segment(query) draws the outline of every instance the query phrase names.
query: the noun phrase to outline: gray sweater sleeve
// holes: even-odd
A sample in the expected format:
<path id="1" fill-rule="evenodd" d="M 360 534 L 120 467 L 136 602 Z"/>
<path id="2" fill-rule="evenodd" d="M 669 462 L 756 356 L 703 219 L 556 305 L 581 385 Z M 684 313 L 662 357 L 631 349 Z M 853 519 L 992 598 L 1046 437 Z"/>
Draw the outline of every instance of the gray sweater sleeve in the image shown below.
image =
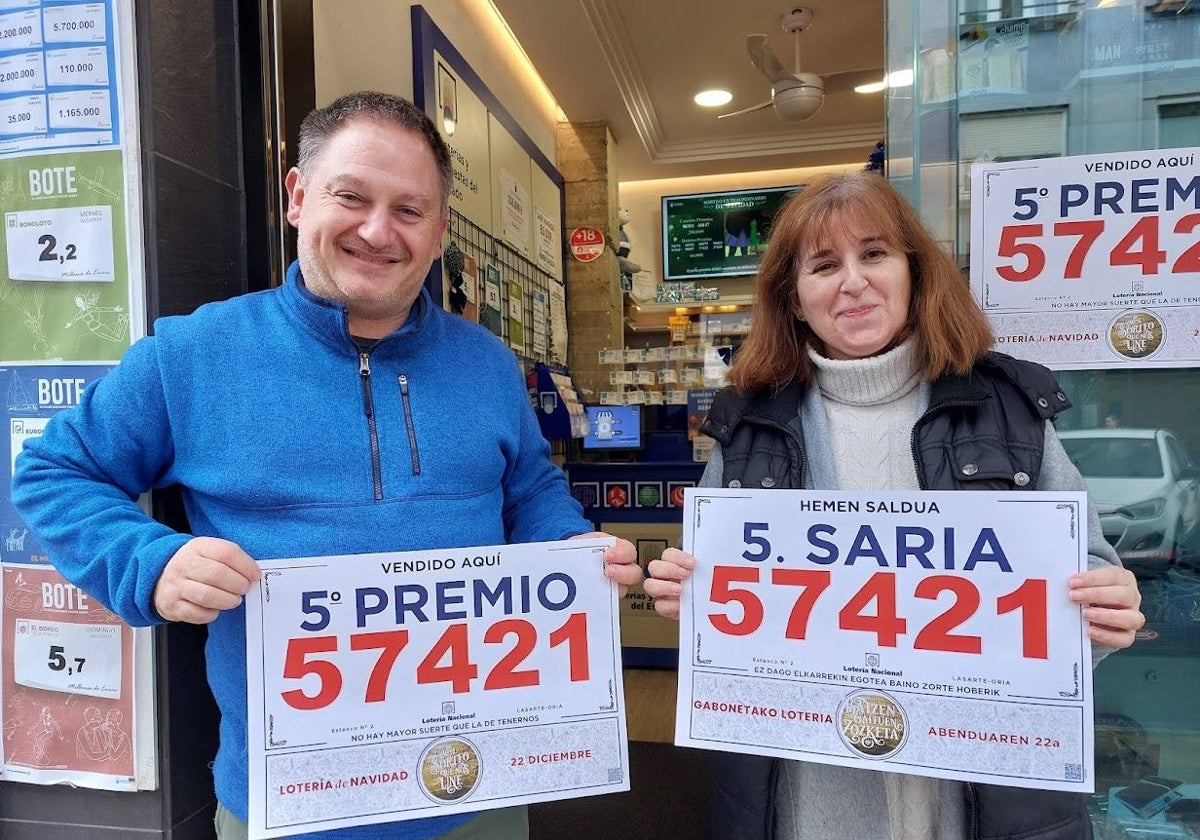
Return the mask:
<path id="1" fill-rule="evenodd" d="M 1060 490 L 1072 490 L 1087 491 L 1085 481 L 1066 453 L 1051 423 L 1047 420 L 1044 446 L 1043 461 L 1038 489 L 1051 491 Z M 1093 569 L 1122 564 L 1115 550 L 1104 537 L 1095 505 L 1089 494 L 1087 508 L 1089 569 Z M 1115 649 L 1093 643 L 1092 648 L 1093 667 Z"/>
<path id="2" fill-rule="evenodd" d="M 723 486 L 722 476 L 723 472 L 723 458 L 720 444 L 716 443 L 711 450 L 710 458 L 697 485 L 704 488 L 718 488 Z"/>

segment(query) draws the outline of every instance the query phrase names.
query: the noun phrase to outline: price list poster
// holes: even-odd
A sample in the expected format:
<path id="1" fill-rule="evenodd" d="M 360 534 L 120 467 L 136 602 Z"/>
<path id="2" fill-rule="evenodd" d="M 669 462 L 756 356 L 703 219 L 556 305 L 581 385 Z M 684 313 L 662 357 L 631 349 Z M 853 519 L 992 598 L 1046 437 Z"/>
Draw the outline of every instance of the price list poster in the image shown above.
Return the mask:
<path id="1" fill-rule="evenodd" d="M 24 442 L 39 435 L 54 413 L 77 404 L 85 388 L 108 372 L 131 343 L 145 333 L 138 138 L 131 4 L 128 0 L 93 2 L 0 0 L 0 261 L 0 396 L 4 401 L 6 431 L 0 449 L 0 587 L 0 780 L 127 790 L 154 785 L 153 721 L 149 704 L 152 666 L 151 646 L 137 643 L 137 633 L 58 574 L 10 503 L 11 473 Z"/>
<path id="2" fill-rule="evenodd" d="M 1200 147 L 1125 152 L 981 165 L 972 167 L 971 289 L 995 329 L 998 350 L 1057 369 L 1160 368 L 1195 366 L 1200 360 L 1200 172 L 1197 166 Z"/>

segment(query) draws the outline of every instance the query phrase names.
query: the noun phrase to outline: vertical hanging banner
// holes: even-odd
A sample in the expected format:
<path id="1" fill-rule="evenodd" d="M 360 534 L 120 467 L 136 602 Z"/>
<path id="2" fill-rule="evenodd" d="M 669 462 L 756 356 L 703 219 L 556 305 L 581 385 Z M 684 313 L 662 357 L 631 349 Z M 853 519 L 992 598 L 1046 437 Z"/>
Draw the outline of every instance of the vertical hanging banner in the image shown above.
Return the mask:
<path id="1" fill-rule="evenodd" d="M 144 637 L 61 577 L 11 504 L 10 487 L 17 456 L 27 440 L 39 436 L 54 413 L 76 405 L 87 386 L 106 374 L 144 329 L 144 291 L 137 94 L 131 0 L 87 2 L 0 0 L 0 301 L 0 396 L 5 412 L 0 458 L 0 657 L 0 780 L 124 790 L 155 787 L 152 652 Z"/>
<path id="2" fill-rule="evenodd" d="M 0 522 L 0 562 L 44 564 L 49 560 L 11 505 L 9 490 L 16 459 L 27 440 L 40 436 L 50 418 L 59 411 L 77 405 L 85 389 L 111 370 L 111 365 L 26 365 L 0 367 L 0 398 L 4 411 L 4 434 L 0 442 Z"/>
<path id="3" fill-rule="evenodd" d="M 508 283 L 507 311 L 508 333 L 508 342 L 511 349 L 519 355 L 525 355 L 527 351 L 524 326 L 525 322 L 525 285 L 520 277 L 512 277 Z"/>
<path id="4" fill-rule="evenodd" d="M 1200 147 L 1079 156 L 974 166 L 972 174 L 971 284 L 974 295 L 991 321 L 999 350 L 1058 369 L 1186 367 L 1200 363 L 1200 293 L 1194 289 L 1200 271 L 1200 178 L 1197 167 Z"/>
<path id="5" fill-rule="evenodd" d="M 500 269 L 493 264 L 489 264 L 485 267 L 484 278 L 484 290 L 480 315 L 480 323 L 486 327 L 497 336 L 503 336 L 503 318 L 501 295 L 502 282 Z"/>
<path id="6" fill-rule="evenodd" d="M 89 361 L 118 359 L 130 342 L 130 295 L 123 180 L 122 154 L 119 150 L 61 152 L 0 159 L 0 194 L 5 194 L 3 221 L 5 245 L 0 257 L 0 314 L 7 328 L 0 332 L 0 359 Z"/>
<path id="7" fill-rule="evenodd" d="M 51 567 L 3 564 L 3 606 L 0 621 L 0 650 L 4 651 L 1 686 L 3 693 L 4 779 L 47 784 L 65 782 L 81 786 L 120 790 L 136 790 L 134 735 L 134 631 L 96 601 L 66 582 Z"/>
<path id="8" fill-rule="evenodd" d="M 12 508 L 7 493 L 0 501 L 0 659 L 0 719 L 3 725 L 3 779 L 42 783 L 66 782 L 82 786 L 122 790 L 136 789 L 134 719 L 134 631 L 100 604 L 63 579 L 50 565 L 40 545 Z M 27 440 L 38 437 L 53 414 L 77 404 L 85 390 L 112 368 L 107 365 L 34 365 L 0 367 L 0 394 L 4 398 L 6 434 L 0 447 L 3 456 L 0 480 L 8 488 L 16 458 Z"/>

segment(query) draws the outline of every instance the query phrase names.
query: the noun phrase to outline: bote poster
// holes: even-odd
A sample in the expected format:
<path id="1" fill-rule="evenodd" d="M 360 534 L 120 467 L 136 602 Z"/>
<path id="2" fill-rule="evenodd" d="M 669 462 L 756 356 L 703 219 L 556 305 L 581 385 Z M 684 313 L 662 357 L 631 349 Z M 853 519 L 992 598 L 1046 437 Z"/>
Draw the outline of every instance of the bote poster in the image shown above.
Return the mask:
<path id="1" fill-rule="evenodd" d="M 1078 156 L 1053 159 L 976 165 L 972 172 L 971 288 L 991 322 L 999 350 L 1058 369 L 1189 367 L 1200 363 L 1200 241 L 1200 175 L 1196 167 L 1200 147 Z"/>
<path id="2" fill-rule="evenodd" d="M 3 699 L 3 776 L 6 780 L 46 783 L 67 782 L 82 786 L 121 790 L 135 790 L 133 630 L 99 603 L 66 581 L 51 567 L 5 564 L 2 569 L 3 603 L 0 612 L 0 648 L 3 664 L 0 683 Z"/>

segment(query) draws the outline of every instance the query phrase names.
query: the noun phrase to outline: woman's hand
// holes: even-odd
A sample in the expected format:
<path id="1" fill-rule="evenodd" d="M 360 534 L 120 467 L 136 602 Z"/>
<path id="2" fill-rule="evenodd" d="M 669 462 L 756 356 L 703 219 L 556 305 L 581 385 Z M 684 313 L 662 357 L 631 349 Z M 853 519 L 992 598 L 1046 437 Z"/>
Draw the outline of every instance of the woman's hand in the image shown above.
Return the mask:
<path id="1" fill-rule="evenodd" d="M 1116 566 L 1108 566 L 1073 575 L 1069 582 L 1069 596 L 1072 601 L 1083 605 L 1083 614 L 1091 641 L 1119 649 L 1130 647 L 1136 634 L 1146 623 L 1146 618 L 1140 610 L 1141 598 L 1134 575 L 1126 569 Z"/>
<path id="2" fill-rule="evenodd" d="M 690 575 L 695 566 L 695 558 L 690 554 L 676 548 L 668 548 L 663 553 L 660 559 L 651 561 L 648 566 L 649 576 L 643 584 L 644 590 L 653 597 L 655 610 L 666 617 L 678 620 L 679 615 L 682 584 Z"/>

